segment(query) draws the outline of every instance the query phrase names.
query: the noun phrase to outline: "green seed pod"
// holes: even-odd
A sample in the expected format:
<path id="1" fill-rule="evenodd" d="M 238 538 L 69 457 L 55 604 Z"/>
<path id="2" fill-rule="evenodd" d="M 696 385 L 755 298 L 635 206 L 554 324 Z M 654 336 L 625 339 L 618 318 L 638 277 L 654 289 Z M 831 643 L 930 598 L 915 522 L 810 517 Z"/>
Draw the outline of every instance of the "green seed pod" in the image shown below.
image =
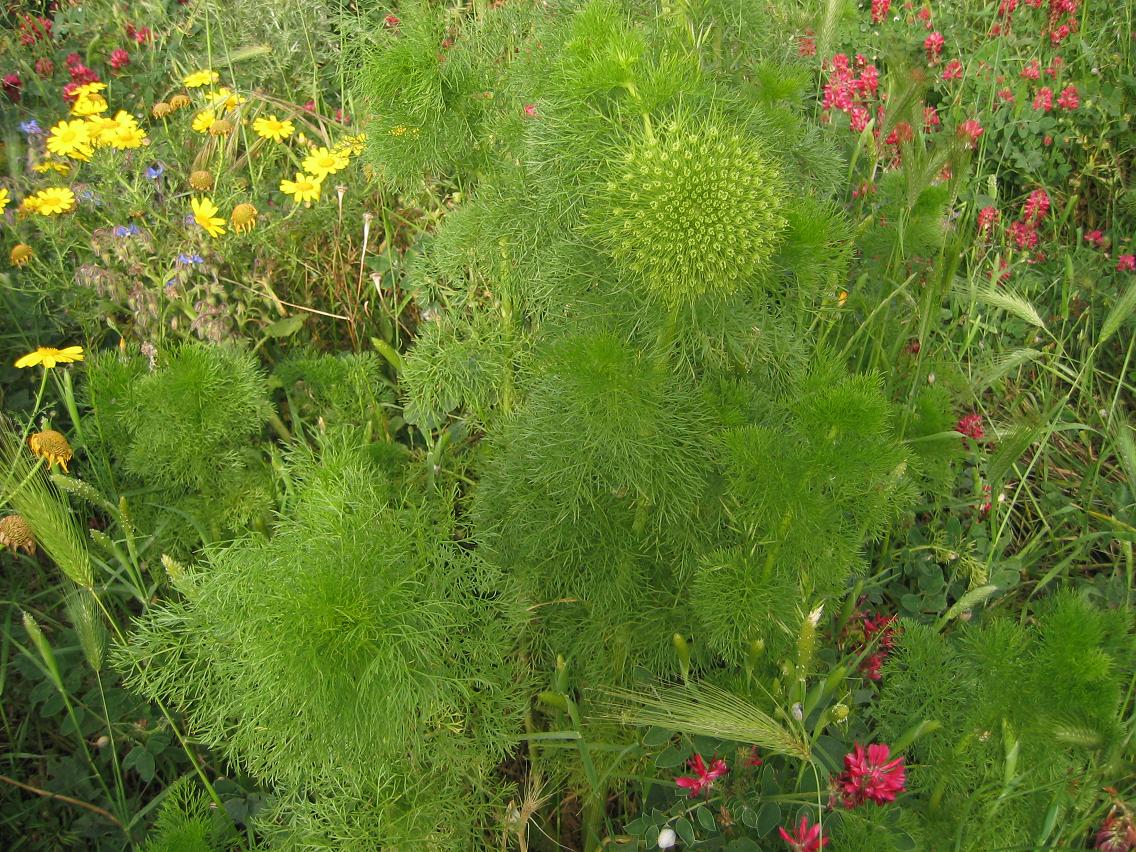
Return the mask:
<path id="1" fill-rule="evenodd" d="M 593 231 L 619 267 L 668 304 L 679 305 L 708 294 L 728 295 L 768 262 L 787 223 L 780 212 L 786 195 L 777 167 L 762 155 L 759 141 L 725 128 L 717 117 L 702 119 L 680 116 L 658 131 L 660 141 L 647 132 L 631 146 L 594 203 L 591 218 Z"/>

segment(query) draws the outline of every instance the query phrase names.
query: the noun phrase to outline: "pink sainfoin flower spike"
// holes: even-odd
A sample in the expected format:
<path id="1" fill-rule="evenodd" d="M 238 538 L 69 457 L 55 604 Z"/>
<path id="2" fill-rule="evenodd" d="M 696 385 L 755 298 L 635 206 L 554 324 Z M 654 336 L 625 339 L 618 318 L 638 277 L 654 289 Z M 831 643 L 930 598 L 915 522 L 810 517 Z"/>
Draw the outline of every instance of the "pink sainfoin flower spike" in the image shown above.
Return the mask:
<path id="1" fill-rule="evenodd" d="M 926 51 L 929 64 L 936 64 L 940 57 L 945 43 L 945 39 L 940 32 L 936 31 L 927 36 L 923 44 Z"/>
<path id="2" fill-rule="evenodd" d="M 1017 248 L 1021 250 L 1030 250 L 1036 248 L 1039 243 L 1039 238 L 1036 230 L 1032 224 L 1022 221 L 1013 221 L 1009 228 L 1009 234 Z"/>
<path id="3" fill-rule="evenodd" d="M 924 128 L 924 133 L 929 133 L 936 127 L 940 126 L 941 121 L 936 109 L 934 106 L 925 106 L 923 110 Z"/>
<path id="4" fill-rule="evenodd" d="M 976 441 L 983 438 L 984 434 L 982 418 L 980 414 L 971 412 L 960 419 L 956 425 L 956 431 L 967 437 Z"/>
<path id="5" fill-rule="evenodd" d="M 1126 254 L 1118 256 L 1118 262 L 1116 267 L 1117 271 L 1136 272 L 1136 255 L 1130 254 Z"/>
<path id="6" fill-rule="evenodd" d="M 779 827 L 779 833 L 782 839 L 788 846 L 791 852 L 818 852 L 829 843 L 829 838 L 822 838 L 820 824 L 809 826 L 807 816 L 802 816 L 795 832 L 791 835 L 784 827 Z"/>
<path id="7" fill-rule="evenodd" d="M 108 62 L 111 68 L 117 71 L 128 65 L 130 61 L 129 53 L 124 49 L 118 48 L 111 52 Z"/>
<path id="8" fill-rule="evenodd" d="M 881 668 L 894 648 L 896 639 L 896 616 L 878 615 L 864 618 L 862 623 L 865 645 L 874 641 L 878 633 L 879 639 L 874 652 L 864 659 L 860 666 L 861 673 L 870 680 L 877 681 L 881 680 Z"/>
<path id="9" fill-rule="evenodd" d="M 690 797 L 694 797 L 711 788 L 713 782 L 728 772 L 728 767 L 722 759 L 713 759 L 708 769 L 700 754 L 695 754 L 688 762 L 688 767 L 695 772 L 694 776 L 684 776 L 677 778 L 675 782 L 678 786 L 688 790 Z"/>
<path id="10" fill-rule="evenodd" d="M 1105 238 L 1102 231 L 1098 229 L 1085 233 L 1083 237 L 1084 241 L 1098 248 L 1099 248 L 1105 243 Z"/>
<path id="11" fill-rule="evenodd" d="M 1132 852 L 1136 847 L 1136 826 L 1130 813 L 1125 809 L 1118 808 L 1114 806 L 1102 824 L 1096 835 L 1094 848 L 1103 852 Z"/>
<path id="12" fill-rule="evenodd" d="M 1068 110 L 1076 110 L 1080 105 L 1079 93 L 1075 85 L 1071 85 L 1064 88 L 1061 92 L 1057 100 L 1058 107 Z"/>
<path id="13" fill-rule="evenodd" d="M 975 119 L 967 119 L 958 126 L 957 132 L 959 137 L 967 141 L 967 147 L 974 148 L 984 131 L 980 123 Z"/>
<path id="14" fill-rule="evenodd" d="M 392 29 L 398 27 L 400 23 L 400 19 L 396 16 L 391 14 L 384 17 L 384 25 L 388 28 Z"/>
<path id="15" fill-rule="evenodd" d="M 835 780 L 842 796 L 844 807 L 850 809 L 870 801 L 880 805 L 895 801 L 896 796 L 905 790 L 905 768 L 903 756 L 890 759 L 890 748 L 885 744 L 871 744 L 866 748 L 855 742 L 853 752 L 844 756 L 845 770 Z"/>
<path id="16" fill-rule="evenodd" d="M 23 83 L 18 73 L 13 72 L 4 76 L 0 82 L 3 92 L 12 103 L 19 103 L 21 99 L 21 91 L 23 87 Z"/>
<path id="17" fill-rule="evenodd" d="M 997 220 L 999 215 L 997 209 L 992 206 L 988 206 L 981 209 L 978 213 L 977 219 L 978 229 L 980 233 L 990 230 Z"/>
<path id="18" fill-rule="evenodd" d="M 1035 189 L 1029 196 L 1023 207 L 1023 216 L 1026 222 L 1033 224 L 1037 224 L 1041 222 L 1049 212 L 1050 206 L 1050 200 L 1048 195 L 1044 189 Z"/>
<path id="19" fill-rule="evenodd" d="M 891 0 L 871 0 L 871 19 L 873 24 L 878 24 L 884 21 L 890 9 Z"/>
<path id="20" fill-rule="evenodd" d="M 943 70 L 942 79 L 946 81 L 961 79 L 963 75 L 963 67 L 961 61 L 957 59 L 952 59 Z"/>
<path id="21" fill-rule="evenodd" d="M 1034 59 L 1023 68 L 1021 75 L 1023 78 L 1031 80 L 1037 80 L 1040 76 L 1040 64 L 1038 60 Z"/>
<path id="22" fill-rule="evenodd" d="M 1045 112 L 1052 110 L 1053 104 L 1053 92 L 1051 88 L 1047 87 L 1043 87 L 1037 93 L 1033 102 L 1033 109 Z"/>
<path id="23" fill-rule="evenodd" d="M 531 103 L 524 105 L 523 110 L 524 114 L 528 117 L 535 117 L 537 113 L 536 105 Z"/>

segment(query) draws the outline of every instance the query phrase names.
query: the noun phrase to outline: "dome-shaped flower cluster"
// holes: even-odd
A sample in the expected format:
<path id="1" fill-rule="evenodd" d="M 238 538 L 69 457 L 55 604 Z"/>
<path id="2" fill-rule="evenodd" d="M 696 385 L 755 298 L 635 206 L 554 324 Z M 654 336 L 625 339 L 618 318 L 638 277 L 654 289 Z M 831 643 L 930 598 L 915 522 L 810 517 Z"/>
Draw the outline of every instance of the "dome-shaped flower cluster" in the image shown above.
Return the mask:
<path id="1" fill-rule="evenodd" d="M 656 133 L 647 133 L 627 150 L 621 162 L 605 185 L 594 211 L 593 223 L 601 242 L 621 269 L 669 303 L 680 304 L 706 294 L 728 294 L 768 260 L 786 223 L 780 212 L 785 196 L 778 168 L 761 155 L 759 141 L 714 119 L 702 120 L 678 118 Z"/>

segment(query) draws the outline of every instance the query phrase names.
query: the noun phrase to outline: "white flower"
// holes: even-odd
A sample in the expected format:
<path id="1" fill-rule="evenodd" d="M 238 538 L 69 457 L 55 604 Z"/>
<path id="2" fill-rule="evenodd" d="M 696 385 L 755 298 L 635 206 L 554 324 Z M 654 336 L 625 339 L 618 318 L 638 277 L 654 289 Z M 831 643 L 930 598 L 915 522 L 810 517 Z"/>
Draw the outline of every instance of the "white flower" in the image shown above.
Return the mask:
<path id="1" fill-rule="evenodd" d="M 674 830 L 669 827 L 665 827 L 661 830 L 657 842 L 659 849 L 669 849 L 675 846 L 677 840 L 677 836 Z"/>
<path id="2" fill-rule="evenodd" d="M 819 624 L 823 611 L 823 604 L 819 606 L 809 614 L 808 618 L 814 628 Z"/>

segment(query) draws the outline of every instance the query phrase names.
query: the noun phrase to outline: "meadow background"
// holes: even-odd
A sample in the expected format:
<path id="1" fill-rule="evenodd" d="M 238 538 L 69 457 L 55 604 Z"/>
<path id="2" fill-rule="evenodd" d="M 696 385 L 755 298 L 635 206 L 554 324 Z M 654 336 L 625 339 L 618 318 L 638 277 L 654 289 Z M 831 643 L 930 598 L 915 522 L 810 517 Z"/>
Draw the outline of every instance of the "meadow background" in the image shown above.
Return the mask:
<path id="1" fill-rule="evenodd" d="M 0 463 L 0 839 L 8 849 L 439 848 L 976 849 L 1136 849 L 1132 596 L 1136 570 L 1136 344 L 1135 7 L 1091 0 L 820 0 L 377 5 L 339 0 L 6 3 L 1 14 Z M 641 239 L 603 226 L 635 208 L 652 223 L 656 134 L 689 146 L 691 197 L 657 196 L 678 211 Z M 744 304 L 668 284 L 686 261 L 709 290 L 737 277 L 716 239 L 770 260 Z M 621 161 L 599 115 L 627 130 L 627 162 L 591 189 L 580 175 Z M 721 124 L 768 140 L 760 158 L 743 149 Z M 811 451 L 839 429 L 850 438 L 827 455 Z M 605 216 L 571 218 L 596 196 Z M 685 216 L 712 237 L 670 227 Z"/>

